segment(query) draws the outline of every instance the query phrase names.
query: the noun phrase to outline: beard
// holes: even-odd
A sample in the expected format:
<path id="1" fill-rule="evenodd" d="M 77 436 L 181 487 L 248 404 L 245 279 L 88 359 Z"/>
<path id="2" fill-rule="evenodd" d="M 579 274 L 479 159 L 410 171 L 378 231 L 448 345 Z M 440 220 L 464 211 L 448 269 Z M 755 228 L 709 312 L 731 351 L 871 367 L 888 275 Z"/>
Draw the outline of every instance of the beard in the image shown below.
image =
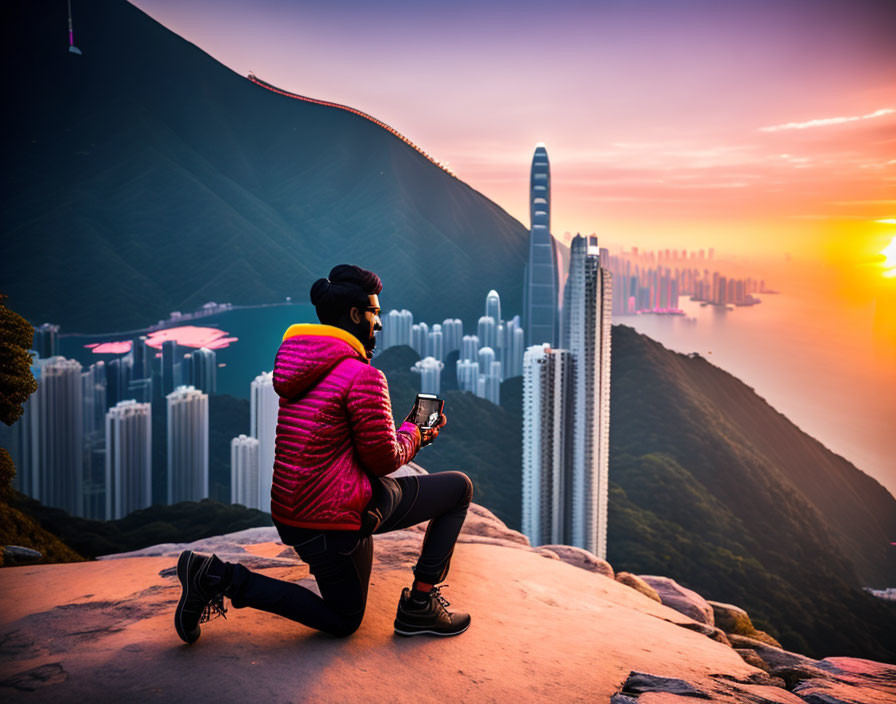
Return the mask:
<path id="1" fill-rule="evenodd" d="M 372 353 L 376 345 L 376 339 L 375 334 L 370 334 L 370 328 L 368 323 L 364 320 L 356 324 L 351 322 L 349 331 L 361 342 L 367 354 L 368 359 L 372 358 Z"/>

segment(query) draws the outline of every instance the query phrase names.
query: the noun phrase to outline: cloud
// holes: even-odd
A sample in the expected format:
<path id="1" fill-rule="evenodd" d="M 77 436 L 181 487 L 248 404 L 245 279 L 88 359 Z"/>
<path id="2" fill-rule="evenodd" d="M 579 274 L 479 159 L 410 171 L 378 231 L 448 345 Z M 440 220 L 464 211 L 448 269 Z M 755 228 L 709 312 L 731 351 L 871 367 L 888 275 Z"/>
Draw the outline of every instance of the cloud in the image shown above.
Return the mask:
<path id="1" fill-rule="evenodd" d="M 804 122 L 793 122 L 777 125 L 759 128 L 759 131 L 766 132 L 775 132 L 784 130 L 803 129 L 833 125 L 870 119 L 896 113 L 896 109 L 890 108 L 883 108 L 864 115 L 815 119 Z"/>

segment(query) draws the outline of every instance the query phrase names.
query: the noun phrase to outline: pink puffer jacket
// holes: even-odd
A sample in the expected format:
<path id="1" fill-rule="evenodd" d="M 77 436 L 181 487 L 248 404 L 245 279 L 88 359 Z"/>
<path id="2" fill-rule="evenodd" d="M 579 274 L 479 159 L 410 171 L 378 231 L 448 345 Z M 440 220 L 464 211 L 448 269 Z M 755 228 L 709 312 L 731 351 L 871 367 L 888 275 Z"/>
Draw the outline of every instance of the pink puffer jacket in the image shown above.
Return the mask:
<path id="1" fill-rule="evenodd" d="M 363 345 L 347 331 L 328 325 L 292 325 L 286 332 L 276 357 L 273 375 L 274 390 L 281 396 L 276 434 L 271 510 L 273 518 L 288 525 L 319 529 L 358 529 L 361 525 L 361 514 L 371 497 L 371 485 L 367 473 L 378 476 L 388 474 L 412 459 L 420 447 L 420 431 L 413 423 L 404 423 L 396 433 L 385 375 L 369 364 Z"/>

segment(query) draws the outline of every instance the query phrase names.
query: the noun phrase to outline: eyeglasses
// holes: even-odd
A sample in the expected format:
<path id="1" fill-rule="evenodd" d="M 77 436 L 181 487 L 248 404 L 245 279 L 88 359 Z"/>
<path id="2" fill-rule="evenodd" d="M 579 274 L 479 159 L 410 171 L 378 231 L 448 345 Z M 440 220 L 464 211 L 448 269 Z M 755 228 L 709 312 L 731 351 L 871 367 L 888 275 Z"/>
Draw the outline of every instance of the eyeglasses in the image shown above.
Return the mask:
<path id="1" fill-rule="evenodd" d="M 368 307 L 364 309 L 367 311 L 374 312 L 375 316 L 379 317 L 381 313 L 381 309 L 376 307 Z"/>

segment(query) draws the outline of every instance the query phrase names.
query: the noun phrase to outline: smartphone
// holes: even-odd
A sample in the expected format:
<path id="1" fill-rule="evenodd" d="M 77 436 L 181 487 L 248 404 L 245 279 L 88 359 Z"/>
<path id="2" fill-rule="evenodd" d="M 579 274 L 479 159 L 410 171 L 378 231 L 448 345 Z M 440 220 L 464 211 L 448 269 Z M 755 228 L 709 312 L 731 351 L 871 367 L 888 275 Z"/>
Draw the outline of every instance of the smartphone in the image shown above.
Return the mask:
<path id="1" fill-rule="evenodd" d="M 439 425 L 440 420 L 445 401 L 432 394 L 421 394 L 417 395 L 414 408 L 413 422 L 421 428 L 430 429 Z"/>

